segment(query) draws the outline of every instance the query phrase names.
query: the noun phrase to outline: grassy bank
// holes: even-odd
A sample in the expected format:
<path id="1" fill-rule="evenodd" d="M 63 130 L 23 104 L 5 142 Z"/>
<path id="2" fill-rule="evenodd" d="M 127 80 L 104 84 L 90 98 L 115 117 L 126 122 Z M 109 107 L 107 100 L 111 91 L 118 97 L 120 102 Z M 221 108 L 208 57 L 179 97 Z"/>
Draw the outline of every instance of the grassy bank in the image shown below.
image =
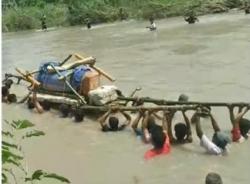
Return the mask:
<path id="1" fill-rule="evenodd" d="M 218 13 L 227 11 L 228 9 L 242 6 L 244 0 L 83 0 L 16 0 L 16 4 L 10 3 L 14 1 L 7 0 L 3 0 L 2 4 L 3 8 L 2 26 L 4 32 L 41 28 L 41 18 L 44 13 L 47 16 L 46 23 L 48 27 L 61 26 L 78 25 L 85 24 L 86 18 L 89 18 L 93 23 L 110 22 L 118 20 L 123 18 L 128 19 L 132 18 L 137 19 L 147 19 L 151 16 L 158 18 L 163 18 L 175 16 L 183 16 L 187 11 L 194 10 L 198 15 L 212 13 Z"/>

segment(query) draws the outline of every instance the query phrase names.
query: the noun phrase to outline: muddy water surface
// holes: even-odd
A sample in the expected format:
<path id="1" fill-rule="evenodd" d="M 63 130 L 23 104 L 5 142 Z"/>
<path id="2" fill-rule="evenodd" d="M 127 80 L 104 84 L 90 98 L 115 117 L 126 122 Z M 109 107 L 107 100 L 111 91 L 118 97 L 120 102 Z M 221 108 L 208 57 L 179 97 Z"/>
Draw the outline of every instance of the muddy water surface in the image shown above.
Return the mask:
<path id="1" fill-rule="evenodd" d="M 3 34 L 3 57 L 2 72 L 13 72 L 16 66 L 31 70 L 36 69 L 41 61 L 52 59 L 62 60 L 69 54 L 75 52 L 91 55 L 97 58 L 97 64 L 117 78 L 116 84 L 126 95 L 135 87 L 140 86 L 144 88 L 140 95 L 169 99 L 176 99 L 180 93 L 187 93 L 192 100 L 211 101 L 250 101 L 250 88 L 249 84 L 250 72 L 250 17 L 240 13 L 213 15 L 200 17 L 200 23 L 193 25 L 185 24 L 181 18 L 176 18 L 157 21 L 158 31 L 150 32 L 144 28 L 149 23 L 132 21 L 97 26 L 90 30 L 80 27 L 61 28 L 47 32 L 38 32 L 32 31 Z M 195 135 L 193 144 L 175 147 L 174 146 L 170 155 L 157 158 L 148 162 L 143 161 L 143 154 L 151 145 L 145 145 L 133 135 L 131 129 L 117 133 L 101 133 L 97 122 L 87 119 L 80 124 L 73 123 L 72 119 L 61 119 L 56 111 L 49 112 L 39 115 L 28 110 L 25 105 L 7 105 L 3 104 L 3 118 L 8 120 L 17 119 L 29 119 L 36 124 L 38 128 L 45 131 L 46 135 L 41 138 L 35 138 L 24 145 L 30 170 L 40 168 L 59 173 L 67 177 L 75 184 L 101 184 L 105 183 L 116 184 L 140 183 L 147 184 L 163 184 L 170 183 L 183 184 L 190 183 L 197 184 L 204 183 L 204 177 L 210 171 L 219 172 L 225 183 L 230 184 L 240 183 L 249 184 L 249 162 L 250 144 L 249 140 L 241 144 L 232 144 L 230 155 L 225 157 L 217 157 L 204 154 L 204 150 L 200 148 L 198 140 Z M 229 132 L 230 128 L 228 112 L 224 109 L 217 108 L 213 109 L 222 129 Z M 14 90 L 20 97 L 26 93 L 24 86 L 15 86 Z M 204 123 L 204 129 L 211 136 L 211 127 L 208 123 Z M 250 117 L 250 112 L 245 116 Z"/>

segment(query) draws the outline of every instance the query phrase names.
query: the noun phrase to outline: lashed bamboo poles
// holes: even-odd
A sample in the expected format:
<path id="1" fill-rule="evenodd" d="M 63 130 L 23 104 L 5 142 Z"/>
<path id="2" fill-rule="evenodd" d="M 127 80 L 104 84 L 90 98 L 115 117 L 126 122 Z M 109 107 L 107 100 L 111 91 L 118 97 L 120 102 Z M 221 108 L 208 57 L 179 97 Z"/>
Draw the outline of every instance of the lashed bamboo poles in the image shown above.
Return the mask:
<path id="1" fill-rule="evenodd" d="M 142 110 L 147 111 L 145 110 L 158 111 L 163 111 L 174 110 L 178 111 L 187 110 L 196 110 L 198 106 L 194 105 L 190 105 L 174 106 L 159 106 L 153 107 L 139 106 L 135 107 L 117 106 L 94 106 L 84 105 L 79 107 L 77 107 L 83 110 L 93 110 L 104 111 L 113 110 L 130 111 L 137 111 Z"/>
<path id="2" fill-rule="evenodd" d="M 126 97 L 120 97 L 117 99 L 127 101 L 131 101 L 135 102 L 139 100 L 143 101 L 144 102 L 153 103 L 157 105 L 193 105 L 210 106 L 226 106 L 230 105 L 237 106 L 248 106 L 250 105 L 250 101 L 249 103 L 245 102 L 206 102 L 190 101 L 186 102 L 174 101 L 165 100 L 149 98 L 149 97 L 136 98 Z"/>

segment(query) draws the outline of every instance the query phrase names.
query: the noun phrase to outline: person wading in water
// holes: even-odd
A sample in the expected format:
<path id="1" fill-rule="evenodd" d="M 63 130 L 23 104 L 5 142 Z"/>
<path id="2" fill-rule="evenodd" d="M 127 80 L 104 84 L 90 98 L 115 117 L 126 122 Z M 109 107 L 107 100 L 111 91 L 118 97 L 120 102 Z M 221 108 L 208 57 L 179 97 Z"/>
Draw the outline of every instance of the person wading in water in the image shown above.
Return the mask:
<path id="1" fill-rule="evenodd" d="M 189 12 L 185 17 L 184 15 L 184 20 L 190 24 L 194 24 L 194 23 L 199 21 L 199 20 L 196 15 L 194 11 Z"/>
<path id="2" fill-rule="evenodd" d="M 145 27 L 147 28 L 151 31 L 153 31 L 157 29 L 156 26 L 155 21 L 154 23 L 154 18 L 152 17 L 151 16 L 149 20 L 150 22 L 150 26 Z"/>
<path id="3" fill-rule="evenodd" d="M 103 133 L 104 132 L 113 131 L 113 132 L 120 131 L 125 129 L 125 127 L 129 125 L 131 121 L 131 117 L 126 112 L 119 110 L 110 110 L 104 114 L 101 118 L 99 118 L 100 125 L 101 125 Z M 125 117 L 126 121 L 123 123 L 119 123 L 122 122 L 118 119 L 121 119 L 117 116 L 120 114 L 121 114 Z M 109 117 L 108 121 L 106 121 L 108 117 Z"/>
<path id="4" fill-rule="evenodd" d="M 46 15 L 44 13 L 41 19 L 41 22 L 42 30 L 47 31 L 46 19 Z"/>

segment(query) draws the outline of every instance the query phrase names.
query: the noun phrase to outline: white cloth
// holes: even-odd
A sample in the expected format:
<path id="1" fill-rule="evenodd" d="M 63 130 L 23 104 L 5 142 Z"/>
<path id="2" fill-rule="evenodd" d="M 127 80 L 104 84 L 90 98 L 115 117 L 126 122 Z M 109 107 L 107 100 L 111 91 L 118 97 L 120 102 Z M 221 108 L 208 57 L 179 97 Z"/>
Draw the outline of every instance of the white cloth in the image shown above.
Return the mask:
<path id="1" fill-rule="evenodd" d="M 219 155 L 223 153 L 223 150 L 213 143 L 207 136 L 203 134 L 200 142 L 200 145 L 205 148 L 208 153 L 211 154 L 215 155 Z"/>
<path id="2" fill-rule="evenodd" d="M 156 28 L 156 24 L 153 22 L 151 25 L 151 27 L 155 29 Z"/>

